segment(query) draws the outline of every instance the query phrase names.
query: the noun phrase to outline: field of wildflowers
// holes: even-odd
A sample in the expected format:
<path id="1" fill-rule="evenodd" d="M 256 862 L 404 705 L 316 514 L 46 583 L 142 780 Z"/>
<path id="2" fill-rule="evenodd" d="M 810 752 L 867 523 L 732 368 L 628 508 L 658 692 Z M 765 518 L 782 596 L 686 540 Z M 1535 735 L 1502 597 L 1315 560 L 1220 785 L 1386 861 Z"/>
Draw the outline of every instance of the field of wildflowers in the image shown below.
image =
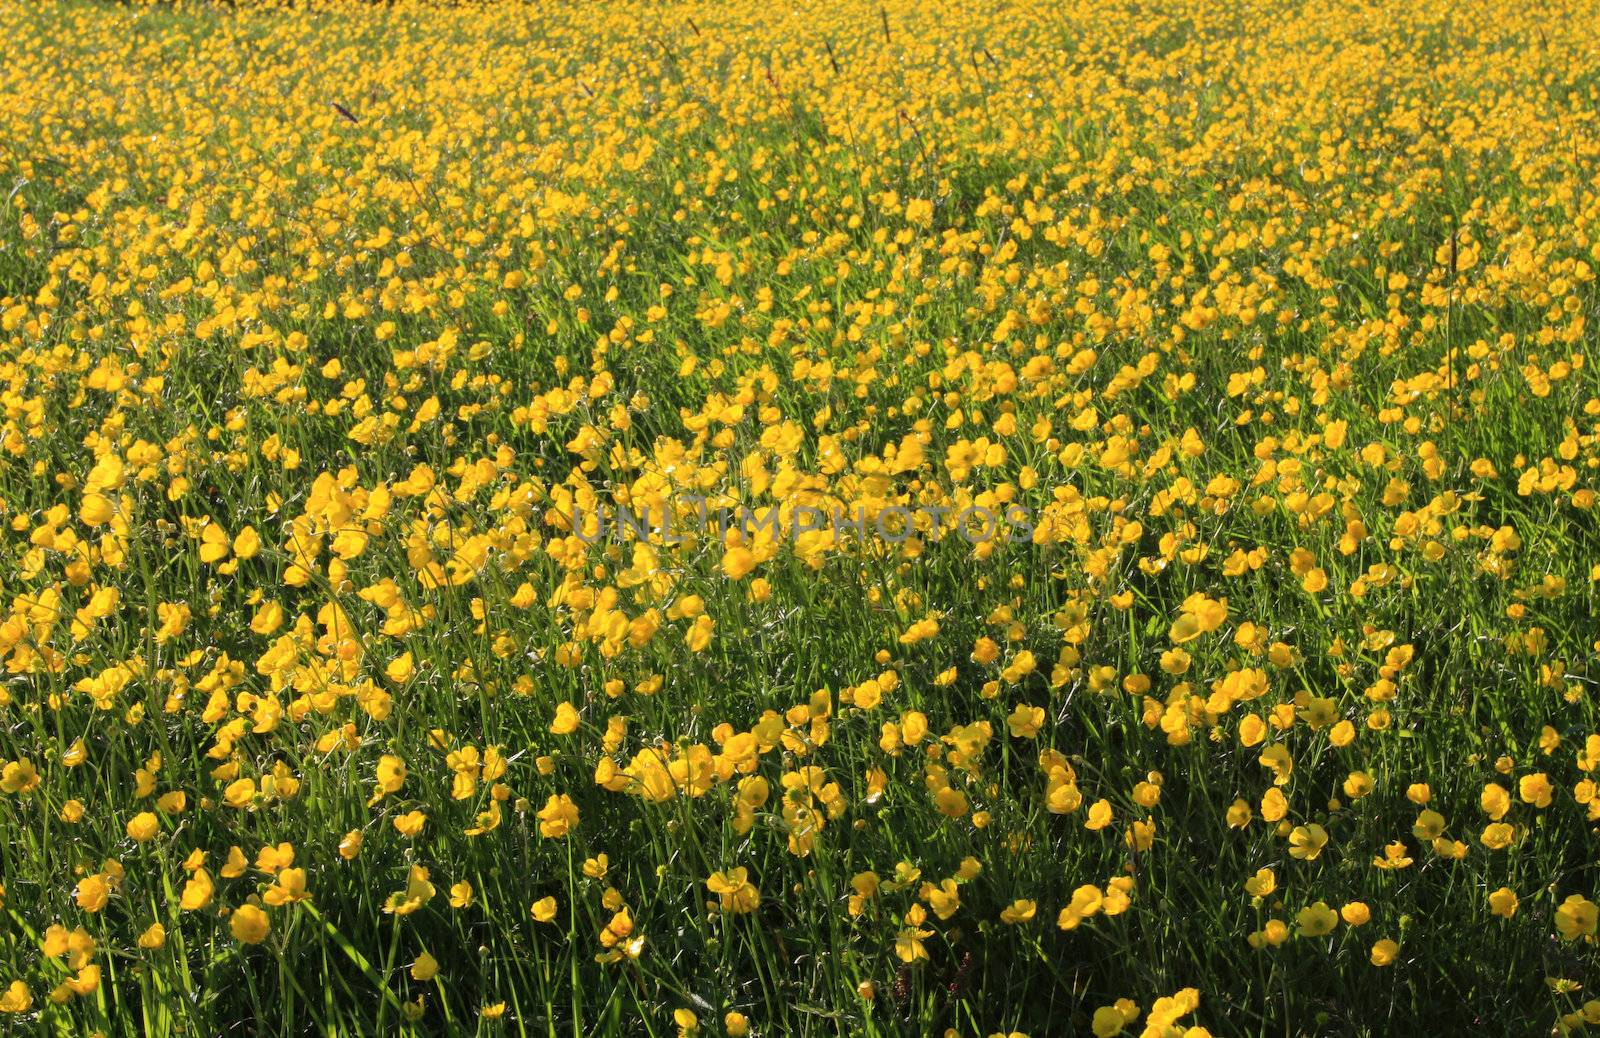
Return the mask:
<path id="1" fill-rule="evenodd" d="M 1600 9 L 1582 0 L 1197 0 L 422 3 L 0 2 L 0 1033 L 26 1035 L 955 1035 L 1235 1036 L 1600 1033 L 1600 387 L 1595 376 L 1600 235 Z"/>

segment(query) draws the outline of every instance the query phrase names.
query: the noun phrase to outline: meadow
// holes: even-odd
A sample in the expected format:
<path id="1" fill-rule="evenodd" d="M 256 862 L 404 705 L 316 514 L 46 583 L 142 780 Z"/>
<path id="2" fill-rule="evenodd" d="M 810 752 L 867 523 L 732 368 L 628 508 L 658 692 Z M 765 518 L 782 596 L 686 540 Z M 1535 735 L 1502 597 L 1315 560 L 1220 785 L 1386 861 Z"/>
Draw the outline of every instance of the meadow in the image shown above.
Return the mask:
<path id="1" fill-rule="evenodd" d="M 1189 0 L 420 3 L 0 1 L 0 1035 L 1268 1036 L 1600 1033 L 1600 387 L 1595 376 L 1600 230 L 1600 8 L 1584 0 Z"/>

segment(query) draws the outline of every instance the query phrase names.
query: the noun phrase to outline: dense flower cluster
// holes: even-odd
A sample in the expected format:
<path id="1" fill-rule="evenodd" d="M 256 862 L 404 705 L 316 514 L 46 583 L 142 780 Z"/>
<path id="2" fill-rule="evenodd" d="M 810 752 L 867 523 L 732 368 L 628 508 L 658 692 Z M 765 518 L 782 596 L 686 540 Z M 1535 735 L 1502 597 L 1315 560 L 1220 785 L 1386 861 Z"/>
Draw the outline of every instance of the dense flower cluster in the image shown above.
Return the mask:
<path id="1" fill-rule="evenodd" d="M 383 1033 L 1147 1035 L 1600 1031 L 1597 955 L 1600 394 L 1593 343 L 1600 247 L 1600 53 L 1590 5 L 1325 0 L 836 3 L 136 4 L 0 2 L 0 844 L 0 1022 L 41 1033 Z M 594 527 L 616 515 L 664 516 L 617 538 Z"/>

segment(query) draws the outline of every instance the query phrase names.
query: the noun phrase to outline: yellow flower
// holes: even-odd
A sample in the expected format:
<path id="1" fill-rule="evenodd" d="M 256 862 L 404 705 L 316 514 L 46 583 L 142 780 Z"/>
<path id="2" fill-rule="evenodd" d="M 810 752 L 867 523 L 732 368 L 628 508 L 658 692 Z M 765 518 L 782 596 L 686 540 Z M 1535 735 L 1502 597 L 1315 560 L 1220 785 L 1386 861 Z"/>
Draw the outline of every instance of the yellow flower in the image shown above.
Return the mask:
<path id="1" fill-rule="evenodd" d="M 1096 1009 L 1091 1020 L 1091 1029 L 1096 1038 L 1112 1038 L 1123 1033 L 1128 1021 L 1121 1010 L 1115 1006 L 1104 1006 Z"/>
<path id="2" fill-rule="evenodd" d="M 549 797 L 544 807 L 537 812 L 540 835 L 547 838 L 560 838 L 566 836 L 579 822 L 579 812 L 575 803 L 566 794 L 556 794 Z"/>
<path id="3" fill-rule="evenodd" d="M 1280 786 L 1287 783 L 1293 771 L 1294 762 L 1286 747 L 1280 743 L 1276 743 L 1264 749 L 1258 759 L 1260 764 L 1272 770 L 1274 774 L 1274 784 Z"/>
<path id="4" fill-rule="evenodd" d="M 1290 853 L 1293 858 L 1309 861 L 1317 859 L 1321 854 L 1328 841 L 1328 834 L 1319 824 L 1294 827 L 1289 836 Z"/>
<path id="5" fill-rule="evenodd" d="M 95 493 L 85 494 L 80 509 L 80 518 L 87 525 L 91 527 L 101 526 L 111 521 L 114 515 L 114 507 L 110 499 L 101 494 Z"/>
<path id="6" fill-rule="evenodd" d="M 1413 833 L 1419 840 L 1432 841 L 1441 835 L 1445 826 L 1445 819 L 1439 812 L 1429 809 L 1420 813 L 1413 827 Z"/>
<path id="7" fill-rule="evenodd" d="M 404 785 L 407 775 L 407 766 L 401 758 L 391 755 L 384 755 L 379 759 L 376 769 L 377 789 L 379 793 L 386 794 L 396 792 Z"/>
<path id="8" fill-rule="evenodd" d="M 1103 830 L 1113 822 L 1114 818 L 1113 808 L 1108 800 L 1100 799 L 1090 806 L 1084 825 L 1086 829 L 1093 831 Z"/>
<path id="9" fill-rule="evenodd" d="M 1541 772 L 1524 776 L 1519 782 L 1519 795 L 1524 802 L 1532 804 L 1538 808 L 1546 808 L 1552 803 L 1553 787 L 1547 774 Z"/>
<path id="10" fill-rule="evenodd" d="M 731 913 L 747 913 L 755 910 L 760 904 L 760 894 L 755 885 L 748 880 L 748 870 L 741 866 L 726 872 L 714 872 L 707 881 L 707 887 L 713 893 L 719 895 L 722 910 Z"/>
<path id="11" fill-rule="evenodd" d="M 1493 914 L 1509 919 L 1515 915 L 1519 905 L 1519 900 L 1515 892 L 1508 888 L 1503 886 L 1488 894 L 1488 902 Z"/>
<path id="12" fill-rule="evenodd" d="M 74 893 L 75 902 L 85 911 L 91 913 L 99 913 L 108 903 L 111 889 L 104 874 L 95 874 L 86 877 L 79 882 Z"/>
<path id="13" fill-rule="evenodd" d="M 1342 785 L 1343 793 L 1352 800 L 1357 800 L 1370 794 L 1374 787 L 1374 783 L 1370 775 L 1362 771 L 1351 771 Z"/>
<path id="14" fill-rule="evenodd" d="M 1001 920 L 1008 925 L 1018 925 L 1032 920 L 1036 913 L 1037 907 L 1034 901 L 1019 898 L 1001 912 Z"/>
<path id="15" fill-rule="evenodd" d="M 1250 823 L 1252 815 L 1252 810 L 1249 804 L 1241 799 L 1236 799 L 1226 812 L 1226 821 L 1230 828 L 1242 828 Z"/>
<path id="16" fill-rule="evenodd" d="M 1370 952 L 1370 961 L 1374 966 L 1383 967 L 1390 965 L 1396 960 L 1400 949 L 1398 943 L 1390 939 L 1385 938 L 1374 942 Z"/>
<path id="17" fill-rule="evenodd" d="M 1501 822 L 1495 822 L 1486 826 L 1480 836 L 1480 842 L 1487 848 L 1491 850 L 1502 850 L 1509 846 L 1514 837 L 1514 830 L 1511 825 Z"/>
<path id="18" fill-rule="evenodd" d="M 1228 614 L 1227 599 L 1213 600 L 1200 593 L 1192 594 L 1183 604 L 1181 617 L 1172 625 L 1169 636 L 1174 644 L 1184 644 L 1218 628 L 1226 621 Z"/>
<path id="19" fill-rule="evenodd" d="M 543 923 L 551 922 L 557 914 L 558 906 L 556 899 L 550 895 L 534 902 L 530 909 L 532 917 L 537 921 Z"/>
<path id="20" fill-rule="evenodd" d="M 224 800 L 230 807 L 241 809 L 250 805 L 254 800 L 257 790 L 255 782 L 250 777 L 244 777 L 231 782 L 224 791 Z"/>
<path id="21" fill-rule="evenodd" d="M 1408 855 L 1406 845 L 1400 841 L 1396 841 L 1385 846 L 1383 855 L 1374 857 L 1373 865 L 1378 868 L 1386 870 L 1394 870 L 1403 869 L 1413 864 L 1413 858 Z"/>
<path id="22" fill-rule="evenodd" d="M 251 904 L 244 904 L 234 911 L 230 918 L 230 928 L 235 939 L 245 944 L 259 944 L 266 938 L 271 929 L 270 920 L 263 910 Z"/>
<path id="23" fill-rule="evenodd" d="M 264 845 L 257 854 L 256 867 L 269 875 L 274 875 L 293 864 L 296 854 L 293 843 L 283 841 L 276 845 Z M 235 856 L 230 850 L 230 864 L 235 860 Z M 237 856 L 242 862 L 243 854 L 241 850 Z"/>
<path id="24" fill-rule="evenodd" d="M 941 815 L 952 818 L 962 818 L 968 813 L 970 806 L 967 796 L 959 790 L 949 786 L 943 786 L 934 795 L 934 805 Z"/>
<path id="25" fill-rule="evenodd" d="M 159 831 L 159 822 L 157 816 L 152 812 L 139 812 L 126 823 L 126 834 L 137 843 L 147 842 L 156 836 Z"/>
<path id="26" fill-rule="evenodd" d="M 387 900 L 384 908 L 384 912 L 400 915 L 410 914 L 420 908 L 432 898 L 435 892 L 435 887 L 429 880 L 429 871 L 425 866 L 413 865 L 409 868 L 407 887 L 406 891 L 391 894 Z"/>
<path id="27" fill-rule="evenodd" d="M 553 734 L 562 735 L 570 734 L 578 729 L 580 720 L 578 712 L 571 702 L 562 702 L 557 707 L 554 719 L 548 728 Z"/>
<path id="28" fill-rule="evenodd" d="M 752 571 L 757 563 L 754 554 L 748 548 L 737 546 L 726 550 L 722 560 L 722 568 L 730 580 L 736 581 L 741 579 Z"/>
<path id="29" fill-rule="evenodd" d="M 1045 712 L 1043 708 L 1019 703 L 1007 719 L 1008 730 L 1012 736 L 1018 738 L 1033 738 L 1037 735 L 1045 720 Z"/>
<path id="30" fill-rule="evenodd" d="M 1254 897 L 1268 897 L 1277 889 L 1277 876 L 1272 868 L 1261 868 L 1250 878 L 1245 881 L 1244 890 Z"/>
<path id="31" fill-rule="evenodd" d="M 1075 889 L 1069 904 L 1060 910 L 1057 920 L 1057 927 L 1063 930 L 1071 930 L 1077 928 L 1083 921 L 1104 911 L 1108 914 L 1116 914 L 1116 905 L 1109 903 L 1109 896 L 1097 886 L 1090 884 L 1084 884 Z M 1120 897 L 1124 896 L 1122 892 L 1113 890 Z"/>
<path id="32" fill-rule="evenodd" d="M 307 878 L 304 868 L 283 868 L 277 875 L 277 882 L 262 894 L 262 901 L 269 906 L 277 907 L 309 899 L 310 895 L 307 889 Z"/>
<path id="33" fill-rule="evenodd" d="M 233 539 L 232 550 L 238 558 L 245 560 L 252 558 L 259 552 L 261 545 L 260 537 L 252 526 L 245 525 Z"/>
<path id="34" fill-rule="evenodd" d="M 416 674 L 416 667 L 412 653 L 406 652 L 391 661 L 385 668 L 385 675 L 391 681 L 397 684 L 405 684 Z"/>
<path id="35" fill-rule="evenodd" d="M 183 911 L 193 911 L 203 908 L 211 902 L 215 887 L 210 875 L 204 868 L 196 868 L 187 880 L 181 894 L 180 907 Z"/>
<path id="36" fill-rule="evenodd" d="M 924 883 L 921 890 L 921 898 L 927 902 L 936 917 L 942 920 L 949 919 L 960 907 L 959 887 L 955 880 L 947 878 L 937 886 L 930 883 Z"/>
<path id="37" fill-rule="evenodd" d="M 1331 932 L 1337 925 L 1339 917 L 1325 902 L 1319 901 L 1299 911 L 1296 917 L 1297 926 L 1302 937 L 1319 937 Z"/>
<path id="38" fill-rule="evenodd" d="M 1573 894 L 1568 896 L 1556 910 L 1555 921 L 1558 932 L 1563 940 L 1572 941 L 1582 937 L 1593 937 L 1597 930 L 1597 922 L 1600 922 L 1600 908 L 1581 895 Z"/>
<path id="39" fill-rule="evenodd" d="M 1128 828 L 1125 835 L 1125 844 L 1132 850 L 1140 852 L 1149 850 L 1153 847 L 1156 830 L 1156 823 L 1154 819 L 1133 821 Z"/>
<path id="40" fill-rule="evenodd" d="M 29 1011 L 33 1004 L 31 992 L 25 982 L 21 980 L 13 980 L 0 996 L 0 1013 L 13 1014 L 18 1014 Z"/>

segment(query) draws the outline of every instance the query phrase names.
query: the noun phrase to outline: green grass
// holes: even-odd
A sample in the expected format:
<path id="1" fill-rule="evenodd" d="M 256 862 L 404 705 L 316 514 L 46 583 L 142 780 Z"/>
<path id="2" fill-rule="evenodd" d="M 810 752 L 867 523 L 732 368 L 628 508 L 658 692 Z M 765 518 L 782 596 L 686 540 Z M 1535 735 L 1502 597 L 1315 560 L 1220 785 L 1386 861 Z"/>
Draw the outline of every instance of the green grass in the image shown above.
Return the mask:
<path id="1" fill-rule="evenodd" d="M 0 985 L 24 983 L 29 1005 L 0 1024 L 16 1034 L 677 1034 L 687 1009 L 710 1034 L 741 1012 L 755 1034 L 1090 1034 L 1099 1009 L 1132 998 L 1144 1033 L 1162 998 L 1194 987 L 1200 1006 L 1181 1021 L 1219 1035 L 1374 1035 L 1579 1029 L 1596 962 L 1594 932 L 1563 935 L 1558 906 L 1596 893 L 1594 658 L 1600 395 L 1594 381 L 1597 55 L 1586 8 L 1363 4 L 826 5 L 121 5 L 0 3 L 0 31 L 17 56 L 0 75 L 0 765 L 19 761 L 0 794 Z M 1063 521 L 1055 539 L 976 546 L 960 535 L 771 544 L 745 576 L 714 536 L 651 545 L 567 536 L 577 488 L 611 505 L 703 494 L 728 507 L 962 507 L 1008 499 Z M 652 751 L 709 766 L 660 799 L 602 785 L 598 766 L 645 766 Z M 279 906 L 259 851 L 291 842 L 311 898 Z M 1131 880 L 1127 910 L 1057 926 L 1078 888 Z M 1195 594 L 1228 606 L 1177 667 L 1174 626 Z M 1311 938 L 1295 922 L 1313 903 L 1367 905 L 1371 921 Z M 722 912 L 706 881 L 742 866 L 761 894 L 753 912 Z M 258 554 L 203 561 L 204 522 L 260 534 Z M 1510 846 L 1484 845 L 1490 782 L 1509 790 Z M 506 771 L 463 788 L 449 755 L 501 752 Z M 82 963 L 40 953 L 52 924 L 94 938 Z M 185 911 L 186 858 L 203 851 L 215 898 Z M 232 912 L 264 898 L 271 931 L 257 944 L 234 935 Z M 384 910 L 418 865 L 436 892 L 408 915 Z M 1460 860 L 1417 834 L 1421 782 Z M 565 794 L 580 814 L 565 836 L 541 835 L 540 809 Z M 1069 766 L 1083 805 L 1053 812 L 1051 763 Z M 1291 705 L 1296 719 L 1246 746 L 1247 720 Z M 1290 832 L 1316 824 L 1330 839 L 1315 859 L 1293 857 Z M 925 887 L 959 875 L 959 908 L 943 919 Z M 103 908 L 74 900 L 88 877 L 120 874 Z M 374 797 L 383 756 L 406 762 L 403 786 Z M 884 731 L 916 712 L 928 735 L 901 748 Z M 1281 788 L 1259 758 L 1272 745 L 1294 761 Z M 138 843 L 126 827 L 142 811 L 159 815 L 159 835 Z M 1019 704 L 1045 711 L 1036 734 L 1010 733 Z M 1229 700 L 1244 668 L 1260 670 L 1260 698 Z M 892 675 L 878 705 L 852 705 L 862 684 Z M 1272 788 L 1288 797 L 1283 825 L 1260 818 Z M 808 849 L 796 805 L 827 816 Z M 693 649 L 693 596 L 716 627 Z M 85 485 L 111 455 L 123 466 L 109 488 Z M 280 630 L 251 626 L 266 601 L 284 609 Z M 1243 883 L 1265 867 L 1277 890 L 1253 899 Z M 1509 919 L 1490 910 L 1502 886 L 1521 900 Z M 561 703 L 578 708 L 575 731 L 551 731 Z M 958 817 L 938 810 L 943 786 L 966 798 Z M 1014 926 L 1001 913 L 1022 899 L 1038 914 Z M 1373 865 L 1398 840 L 1410 867 Z M 602 942 L 624 905 L 634 929 Z M 770 795 L 740 809 L 752 776 Z M 1547 775 L 1548 806 L 1521 790 Z M 1273 919 L 1289 939 L 1256 948 Z M 1083 825 L 1102 798 L 1114 821 Z"/>

